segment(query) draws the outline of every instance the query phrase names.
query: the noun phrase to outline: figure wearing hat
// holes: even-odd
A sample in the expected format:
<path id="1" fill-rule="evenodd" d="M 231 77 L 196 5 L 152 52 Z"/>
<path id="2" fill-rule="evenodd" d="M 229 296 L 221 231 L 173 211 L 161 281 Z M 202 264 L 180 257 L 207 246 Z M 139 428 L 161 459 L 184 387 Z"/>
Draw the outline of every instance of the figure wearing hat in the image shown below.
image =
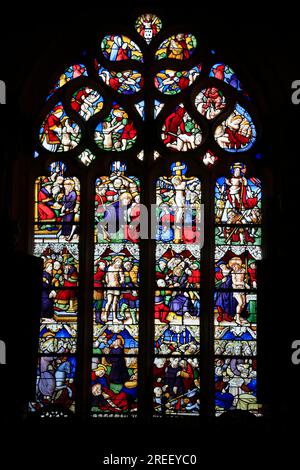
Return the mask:
<path id="1" fill-rule="evenodd" d="M 257 288 L 257 277 L 256 264 L 256 260 L 251 258 L 248 261 L 248 272 L 250 280 L 251 287 L 255 289 Z"/>
<path id="2" fill-rule="evenodd" d="M 120 313 L 121 318 L 125 320 L 127 319 L 126 315 L 126 311 L 129 310 L 132 323 L 133 324 L 137 324 L 138 322 L 137 317 L 137 313 L 139 302 L 139 297 L 137 291 L 133 290 L 134 291 L 123 293 L 123 302 L 121 306 Z"/>
<path id="3" fill-rule="evenodd" d="M 61 132 L 67 119 L 68 119 L 66 115 L 64 115 L 64 111 L 63 106 L 59 103 L 53 110 L 46 118 L 44 122 L 43 127 L 44 132 L 41 135 L 41 141 L 43 146 L 48 150 L 53 152 L 57 150 L 61 142 L 59 135 L 63 135 L 61 136 L 64 137 L 62 132 Z"/>
<path id="4" fill-rule="evenodd" d="M 39 221 L 52 222 L 56 220 L 55 213 L 53 209 L 54 199 L 51 191 L 53 182 L 47 178 L 43 178 L 41 182 L 40 187 L 38 194 L 38 207 Z M 48 227 L 49 226 L 42 226 L 41 229 Z"/>
<path id="5" fill-rule="evenodd" d="M 165 279 L 166 276 L 168 272 L 168 266 L 167 268 L 168 261 L 169 260 L 164 257 L 162 257 L 157 261 L 156 266 L 156 279 Z"/>
<path id="6" fill-rule="evenodd" d="M 63 256 L 65 260 L 64 269 L 64 280 L 63 287 L 66 288 L 57 292 L 56 299 L 56 305 L 59 310 L 67 310 L 71 312 L 76 312 L 77 308 L 77 304 L 76 291 L 73 289 L 68 289 L 71 287 L 73 288 L 77 286 L 78 280 L 78 272 L 76 267 L 74 264 L 74 260 L 71 256 L 70 258 L 68 253 L 65 253 Z"/>
<path id="7" fill-rule="evenodd" d="M 138 271 L 139 273 L 138 265 L 134 263 L 130 260 L 125 260 L 124 262 L 124 266 L 125 286 L 128 287 L 136 287 L 138 284 Z"/>

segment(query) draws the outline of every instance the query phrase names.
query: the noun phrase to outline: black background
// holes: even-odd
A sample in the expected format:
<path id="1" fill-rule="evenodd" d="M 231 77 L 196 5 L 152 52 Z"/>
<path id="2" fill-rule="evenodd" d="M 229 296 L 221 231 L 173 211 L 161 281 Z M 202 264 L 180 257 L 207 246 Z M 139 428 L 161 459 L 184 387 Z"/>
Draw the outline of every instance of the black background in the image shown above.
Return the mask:
<path id="1" fill-rule="evenodd" d="M 298 236 L 300 133 L 300 105 L 296 106 L 291 101 L 291 83 L 300 78 L 300 30 L 297 12 L 286 2 L 266 11 L 262 10 L 263 6 L 252 3 L 219 6 L 205 2 L 138 2 L 106 4 L 102 2 L 84 3 L 66 8 L 58 4 L 38 4 L 20 8 L 16 5 L 7 5 L 1 13 L 0 79 L 5 81 L 7 88 L 7 104 L 0 107 L 1 121 L 1 178 L 0 182 L 1 214 L 10 213 L 12 189 L 15 182 L 12 177 L 12 163 L 17 153 L 16 141 L 28 131 L 32 133 L 33 115 L 37 113 L 52 83 L 48 75 L 80 46 L 78 36 L 82 28 L 97 32 L 97 26 L 105 22 L 114 23 L 120 30 L 137 6 L 154 7 L 167 18 L 170 24 L 187 24 L 199 31 L 210 45 L 222 52 L 229 63 L 231 57 L 238 71 L 249 72 L 249 82 L 257 93 L 263 130 L 262 149 L 272 174 L 272 211 L 268 215 L 270 244 L 264 273 L 269 301 L 263 326 L 264 337 L 260 339 L 264 357 L 265 397 L 270 406 L 270 416 L 266 419 L 245 422 L 207 421 L 187 427 L 184 421 L 163 425 L 159 423 L 147 428 L 142 424 L 131 425 L 125 422 L 117 422 L 112 426 L 103 422 L 90 425 L 44 424 L 26 424 L 13 419 L 4 425 L 4 434 L 15 452 L 10 454 L 13 461 L 27 461 L 35 465 L 43 459 L 67 467 L 69 461 L 82 457 L 90 464 L 98 466 L 101 456 L 113 450 L 124 455 L 142 455 L 154 449 L 158 452 L 166 451 L 191 452 L 208 456 L 208 449 L 215 449 L 210 458 L 223 465 L 233 464 L 236 452 L 243 454 L 246 461 L 250 458 L 254 467 L 258 448 L 264 448 L 265 453 L 286 452 L 287 459 L 296 444 L 292 429 L 298 426 L 300 415 L 299 404 L 300 366 L 291 364 L 292 341 L 300 338 L 300 311 L 298 295 L 300 257 Z M 8 391 L 18 386 L 18 370 L 21 366 L 21 362 L 15 364 L 15 383 L 5 381 L 4 366 L 0 366 L 1 388 Z M 7 301 L 4 291 L 1 295 L 1 305 Z M 9 315 L 15 315 L 9 298 Z M 26 116 L 28 102 L 33 111 Z M 4 315 L 8 310 L 1 308 L 0 315 Z M 272 446 L 266 446 L 269 438 Z"/>

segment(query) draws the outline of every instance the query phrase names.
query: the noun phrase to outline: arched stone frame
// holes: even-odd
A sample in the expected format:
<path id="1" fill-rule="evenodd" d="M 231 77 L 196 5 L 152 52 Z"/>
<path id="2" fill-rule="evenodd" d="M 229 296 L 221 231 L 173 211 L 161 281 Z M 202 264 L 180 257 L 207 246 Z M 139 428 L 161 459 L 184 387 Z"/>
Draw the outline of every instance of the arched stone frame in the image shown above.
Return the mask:
<path id="1" fill-rule="evenodd" d="M 235 155 L 229 155 L 222 151 L 220 153 L 224 158 L 220 159 L 215 167 L 208 170 L 198 161 L 198 152 L 194 151 L 193 155 L 188 153 L 184 153 L 183 156 L 180 156 L 180 159 L 184 159 L 188 161 L 189 167 L 192 163 L 197 169 L 193 173 L 198 172 L 195 174 L 200 175 L 201 173 L 201 181 L 210 180 L 203 184 L 207 185 L 206 186 L 211 188 L 213 183 L 212 182 L 215 175 L 222 175 L 228 173 L 228 169 L 231 162 L 236 161 Z M 157 168 L 157 171 L 154 172 L 159 175 L 158 168 L 162 168 L 163 173 L 160 174 L 165 174 L 171 161 L 169 158 L 174 158 L 174 162 L 179 157 L 172 152 L 167 152 L 157 140 L 158 144 L 155 150 L 159 150 L 162 156 L 157 162 L 153 164 L 151 160 L 152 157 L 150 149 L 150 143 L 153 139 L 148 137 L 148 143 L 145 147 L 145 160 L 146 166 L 153 174 L 154 170 L 151 169 L 152 166 Z M 98 169 L 102 164 L 104 169 L 105 165 L 108 172 L 108 166 L 111 161 L 117 157 L 117 159 L 123 160 L 125 159 L 128 166 L 133 168 L 129 174 L 136 174 L 144 172 L 143 168 L 143 164 L 135 160 L 130 162 L 130 155 L 125 155 L 117 154 L 107 157 L 107 161 L 100 162 L 100 153 L 98 158 L 99 162 L 93 162 L 90 169 L 88 168 L 86 173 L 90 172 L 92 174 L 96 175 L 96 170 L 92 170 L 93 163 L 99 163 Z M 249 158 L 247 158 L 242 154 L 238 155 L 238 161 L 246 161 L 249 174 L 259 175 L 260 169 L 259 171 L 260 162 L 255 160 L 251 161 L 250 154 L 249 152 Z M 69 163 L 70 168 L 77 168 L 71 174 L 83 174 L 84 168 L 80 170 L 81 167 L 80 164 L 76 164 L 75 161 L 72 161 L 72 156 L 69 158 L 64 157 Z M 161 116 L 159 117 L 160 121 L 158 120 L 159 123 L 162 123 L 163 118 L 167 113 L 167 108 L 161 112 Z M 178 102 L 175 96 L 174 100 L 170 100 L 170 103 L 168 107 L 169 111 L 174 106 L 175 102 Z M 146 136 L 151 134 L 147 132 L 147 127 L 153 129 L 152 124 L 148 124 L 146 123 L 144 132 Z M 84 179 L 87 179 L 86 186 L 87 191 L 91 181 L 91 177 L 84 177 Z M 35 161 L 36 166 L 39 159 L 39 165 L 45 165 L 45 161 L 41 164 L 42 154 L 36 162 Z M 134 33 L 127 34 L 138 42 L 138 38 L 133 36 Z M 191 115 L 196 116 L 195 110 L 194 112 L 191 107 L 190 107 Z M 208 319 L 204 319 L 204 326 L 207 321 L 208 325 L 211 321 Z M 133 150 L 129 152 L 132 156 L 137 153 L 132 149 Z M 160 125 L 157 125 L 157 131 L 153 132 L 160 132 Z M 102 169 L 101 167 L 101 174 L 107 174 Z M 201 78 L 204 76 L 204 70 L 202 70 Z M 202 122 L 201 117 L 197 116 L 198 120 Z M 91 211 L 91 205 L 86 213 L 86 218 L 87 216 L 88 210 Z M 149 200 L 149 195 L 145 195 L 145 198 Z M 151 331 L 149 328 L 152 328 L 148 325 L 148 332 Z M 52 160 L 55 161 L 56 158 L 56 154 Z M 249 170 L 253 166 L 254 171 Z M 139 171 L 133 171 L 137 168 L 139 168 Z M 85 306 L 87 306 L 89 303 L 87 300 Z M 197 88 L 195 83 L 194 91 Z M 145 252 L 148 251 L 148 248 L 145 248 Z M 162 159 L 166 159 L 165 160 L 164 164 Z M 187 103 L 187 107 L 191 105 Z M 196 167 L 197 163 L 200 166 Z M 145 331 L 147 326 L 144 326 Z M 165 31 L 166 37 L 168 35 Z M 212 203 L 210 201 L 210 208 Z M 122 101 L 121 97 L 119 101 Z M 208 174 L 210 176 L 204 176 Z M 86 341 L 82 341 L 85 343 L 86 345 Z M 148 159 L 146 158 L 148 154 Z M 91 269 L 90 267 L 86 269 Z M 147 85 L 144 86 L 147 88 Z M 234 93 L 234 90 L 231 92 Z M 227 92 L 230 94 L 230 91 Z M 147 99 L 150 101 L 150 98 Z M 140 44 L 142 44 L 141 42 L 140 40 Z M 218 62 L 217 60 L 214 62 Z M 204 81 L 203 83 L 205 83 L 205 79 Z M 148 271 L 149 273 L 149 266 Z M 79 81 L 78 84 L 79 87 Z M 200 90 L 200 85 L 199 87 Z M 99 175 L 99 170 L 98 173 Z M 41 174 L 43 173 L 38 173 Z M 203 177 L 202 175 L 203 172 Z M 151 241 L 150 244 L 151 246 Z M 207 336 L 207 331 L 206 334 Z"/>

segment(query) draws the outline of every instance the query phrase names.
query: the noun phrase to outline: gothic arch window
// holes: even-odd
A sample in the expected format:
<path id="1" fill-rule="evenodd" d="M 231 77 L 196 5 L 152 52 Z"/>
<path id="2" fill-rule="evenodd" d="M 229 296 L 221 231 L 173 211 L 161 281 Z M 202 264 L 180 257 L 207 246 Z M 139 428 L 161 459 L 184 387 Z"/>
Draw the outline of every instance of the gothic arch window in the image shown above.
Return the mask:
<path id="1" fill-rule="evenodd" d="M 30 406 L 31 412 L 51 416 L 57 413 L 92 417 L 183 416 L 220 415 L 229 410 L 241 410 L 260 415 L 261 409 L 257 396 L 257 368 L 256 361 L 258 285 L 256 271 L 262 256 L 262 188 L 259 164 L 259 139 L 261 130 L 252 98 L 234 70 L 215 51 L 205 47 L 199 32 L 180 28 L 168 29 L 157 15 L 150 13 L 140 15 L 127 31 L 99 31 L 97 43 L 60 71 L 46 99 L 37 126 L 32 176 L 34 204 L 32 223 L 33 253 L 44 260 L 36 399 Z"/>

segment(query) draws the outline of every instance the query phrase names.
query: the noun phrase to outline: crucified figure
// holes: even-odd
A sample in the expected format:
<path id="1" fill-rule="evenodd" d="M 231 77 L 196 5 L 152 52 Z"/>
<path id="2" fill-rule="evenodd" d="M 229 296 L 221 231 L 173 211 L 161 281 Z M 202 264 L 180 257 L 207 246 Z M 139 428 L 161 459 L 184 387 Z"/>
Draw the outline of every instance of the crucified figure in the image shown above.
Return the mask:
<path id="1" fill-rule="evenodd" d="M 168 186 L 172 186 L 174 193 L 174 204 L 175 218 L 174 243 L 181 243 L 182 234 L 181 234 L 184 223 L 184 212 L 185 208 L 190 201 L 190 197 L 191 195 L 189 190 L 193 183 L 198 183 L 198 179 L 193 177 L 191 178 L 184 177 L 183 175 L 174 175 L 170 181 L 163 178 L 162 177 L 162 181 Z"/>

